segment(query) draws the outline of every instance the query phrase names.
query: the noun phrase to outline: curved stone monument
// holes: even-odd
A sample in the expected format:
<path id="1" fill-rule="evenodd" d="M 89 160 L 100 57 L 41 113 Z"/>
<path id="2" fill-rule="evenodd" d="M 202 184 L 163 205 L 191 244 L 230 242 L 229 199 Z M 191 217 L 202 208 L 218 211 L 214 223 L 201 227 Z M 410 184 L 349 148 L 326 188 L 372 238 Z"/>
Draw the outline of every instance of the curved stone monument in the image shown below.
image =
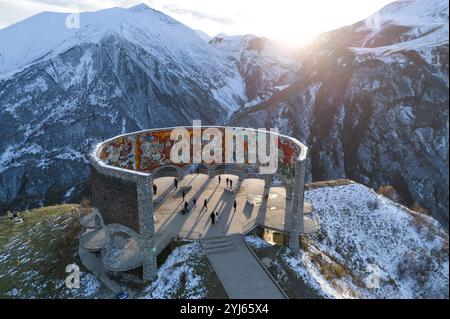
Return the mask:
<path id="1" fill-rule="evenodd" d="M 152 185 L 154 178 L 164 176 L 183 176 L 196 165 L 197 172 L 206 172 L 211 178 L 217 174 L 233 173 L 242 178 L 259 178 L 269 181 L 276 173 L 282 181 L 286 189 L 286 209 L 292 212 L 289 240 L 289 247 L 295 251 L 299 249 L 299 235 L 304 233 L 304 220 L 303 216 L 305 163 L 308 148 L 294 138 L 269 131 L 251 129 L 213 126 L 187 127 L 152 129 L 117 136 L 98 144 L 90 155 L 92 199 L 94 206 L 99 208 L 105 225 L 118 224 L 131 230 L 130 236 L 134 236 L 137 243 L 136 247 L 140 247 L 142 253 L 143 281 L 155 279 L 156 273 L 156 241 L 153 211 Z M 254 155 L 253 149 L 262 146 L 267 140 L 276 141 L 277 163 L 277 171 L 269 174 L 262 172 L 265 166 L 251 159 Z M 224 140 L 216 143 L 213 154 L 219 154 L 215 161 L 198 161 L 199 153 L 211 141 L 200 136 L 210 136 L 213 132 L 221 134 Z M 188 161 L 174 162 L 171 156 L 171 150 L 182 137 L 190 139 Z M 243 152 L 244 162 L 235 162 L 238 153 Z M 233 157 L 227 155 L 231 146 Z M 267 136 L 264 141 L 261 136 Z M 174 134 L 174 129 L 179 132 Z"/>

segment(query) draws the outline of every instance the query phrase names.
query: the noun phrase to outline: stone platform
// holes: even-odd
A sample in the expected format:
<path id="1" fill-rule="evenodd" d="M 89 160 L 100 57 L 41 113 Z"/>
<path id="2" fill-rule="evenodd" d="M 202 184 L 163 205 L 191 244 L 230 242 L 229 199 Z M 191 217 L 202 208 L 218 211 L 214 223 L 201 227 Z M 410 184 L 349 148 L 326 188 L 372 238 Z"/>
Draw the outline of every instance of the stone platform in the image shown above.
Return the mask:
<path id="1" fill-rule="evenodd" d="M 256 225 L 259 225 L 272 230 L 286 233 L 290 232 L 291 219 L 290 213 L 285 213 L 286 193 L 284 186 L 265 188 L 265 180 L 257 179 L 249 179 L 241 180 L 235 175 L 225 174 L 221 176 L 221 183 L 218 182 L 218 177 L 210 178 L 204 174 L 189 174 L 179 181 L 179 187 L 191 186 L 185 197 L 189 207 L 189 212 L 183 216 L 182 211 L 184 202 L 174 189 L 172 177 L 163 177 L 155 179 L 154 183 L 158 186 L 158 192 L 155 199 L 158 208 L 154 211 L 157 249 L 158 253 L 168 245 L 173 238 L 196 239 L 244 233 Z M 318 226 L 316 222 L 310 218 L 305 216 L 304 221 L 305 226 L 304 233 L 309 233 L 317 230 Z M 212 225 L 210 217 L 211 212 L 219 213 L 219 221 Z M 226 186 L 226 178 L 233 180 L 233 193 Z M 206 210 L 203 206 L 205 198 L 208 202 Z M 234 212 L 233 204 L 236 199 L 237 208 Z M 197 201 L 196 206 L 192 207 L 194 197 Z M 306 203 L 308 213 L 312 207 Z"/>

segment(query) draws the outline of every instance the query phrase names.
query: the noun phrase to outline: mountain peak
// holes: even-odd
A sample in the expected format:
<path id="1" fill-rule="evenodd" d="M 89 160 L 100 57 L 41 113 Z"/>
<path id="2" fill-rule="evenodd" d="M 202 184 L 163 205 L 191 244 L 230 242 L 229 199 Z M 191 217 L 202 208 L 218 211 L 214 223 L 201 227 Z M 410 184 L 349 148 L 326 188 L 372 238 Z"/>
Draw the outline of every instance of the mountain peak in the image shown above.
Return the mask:
<path id="1" fill-rule="evenodd" d="M 0 77 L 6 77 L 13 74 L 22 68 L 43 58 L 48 58 L 56 55 L 74 46 L 84 43 L 94 43 L 100 41 L 104 36 L 113 32 L 130 41 L 145 47 L 156 55 L 165 50 L 173 55 L 182 55 L 188 51 L 193 56 L 195 51 L 207 52 L 207 43 L 198 38 L 193 30 L 167 15 L 151 8 L 143 3 L 127 9 L 116 7 L 93 12 L 79 12 L 78 21 L 79 25 L 70 25 L 71 14 L 65 13 L 48 12 L 39 14 L 0 30 L 0 73 Z M 28 36 L 32 33 L 33 37 Z"/>
<path id="2" fill-rule="evenodd" d="M 137 12 L 147 10 L 154 10 L 148 6 L 148 5 L 144 3 L 140 3 L 140 4 L 133 6 L 127 9 L 130 11 L 135 12 Z"/>

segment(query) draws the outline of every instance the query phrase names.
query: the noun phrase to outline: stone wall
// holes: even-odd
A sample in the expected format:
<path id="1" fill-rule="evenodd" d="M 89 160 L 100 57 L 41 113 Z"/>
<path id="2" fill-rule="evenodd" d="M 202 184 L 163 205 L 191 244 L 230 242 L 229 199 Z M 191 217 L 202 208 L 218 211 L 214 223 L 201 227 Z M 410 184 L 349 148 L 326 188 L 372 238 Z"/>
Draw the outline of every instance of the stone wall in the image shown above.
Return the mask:
<path id="1" fill-rule="evenodd" d="M 109 176 L 98 173 L 96 169 L 92 167 L 91 170 L 91 179 L 92 197 L 93 205 L 101 209 L 101 213 L 105 224 L 118 223 L 129 227 L 138 233 L 139 233 L 139 218 L 137 194 L 137 190 L 136 183 L 131 181 L 126 181 L 117 177 Z"/>
<path id="2" fill-rule="evenodd" d="M 152 173 L 162 167 L 173 166 L 182 169 L 188 168 L 189 164 L 180 163 L 174 164 L 170 158 L 170 153 L 175 141 L 171 140 L 170 136 L 173 128 L 163 128 L 130 133 L 116 137 L 104 142 L 98 149 L 97 157 L 106 165 L 134 171 Z M 304 160 L 307 150 L 301 143 L 290 137 L 270 132 L 265 132 L 272 136 L 276 135 L 278 146 L 278 168 L 277 173 L 287 179 L 293 179 L 295 162 L 299 160 Z M 204 130 L 213 128 L 218 130 L 222 135 L 222 163 L 226 163 L 225 154 L 226 135 L 225 131 L 226 127 L 202 127 L 199 134 L 203 134 Z M 255 138 L 257 130 L 246 128 L 241 131 L 247 133 L 253 136 L 255 145 L 259 144 L 259 137 Z M 249 155 L 249 149 L 250 141 L 244 139 L 242 147 L 245 154 Z M 186 126 L 186 130 L 193 144 L 193 129 Z M 193 161 L 194 145 L 190 145 L 190 150 L 191 164 Z M 259 166 L 248 162 L 248 158 L 244 164 L 238 164 L 246 167 L 252 164 L 255 168 Z M 209 142 L 201 140 L 201 147 Z M 215 164 L 205 166 L 212 167 Z"/>

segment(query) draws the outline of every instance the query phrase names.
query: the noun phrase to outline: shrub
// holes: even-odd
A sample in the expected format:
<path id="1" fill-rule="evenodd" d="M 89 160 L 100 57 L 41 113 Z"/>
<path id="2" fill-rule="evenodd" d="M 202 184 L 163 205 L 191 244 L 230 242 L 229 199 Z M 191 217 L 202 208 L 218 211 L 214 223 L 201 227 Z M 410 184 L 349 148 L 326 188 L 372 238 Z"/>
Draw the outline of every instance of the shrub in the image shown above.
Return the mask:
<path id="1" fill-rule="evenodd" d="M 391 185 L 381 185 L 378 190 L 378 194 L 382 195 L 390 199 L 395 202 L 399 202 L 399 196 L 395 188 Z"/>
<path id="2" fill-rule="evenodd" d="M 341 265 L 336 262 L 332 261 L 327 261 L 319 254 L 312 254 L 311 257 L 312 262 L 318 266 L 321 273 L 325 278 L 329 281 L 333 280 L 337 278 L 339 279 L 343 277 L 348 275 L 348 270 Z"/>
<path id="3" fill-rule="evenodd" d="M 428 216 L 429 214 L 428 210 L 420 206 L 420 204 L 416 202 L 415 204 L 410 207 L 411 210 L 421 214 L 426 215 Z"/>
<path id="4" fill-rule="evenodd" d="M 91 202 L 89 198 L 87 197 L 83 197 L 81 200 L 81 206 L 84 208 L 90 207 L 91 206 Z"/>
<path id="5" fill-rule="evenodd" d="M 421 285 L 425 285 L 432 270 L 432 265 L 433 265 L 431 256 L 425 251 L 420 251 L 418 252 L 406 252 L 397 266 L 397 270 L 400 278 L 404 279 L 409 278 L 414 280 Z"/>
<path id="6" fill-rule="evenodd" d="M 375 210 L 379 208 L 380 204 L 378 198 L 377 198 L 375 199 L 374 199 L 368 202 L 367 205 L 370 210 Z"/>
<path id="7" fill-rule="evenodd" d="M 417 230 L 419 230 L 422 228 L 426 228 L 430 230 L 430 235 L 432 235 L 431 229 L 433 229 L 432 225 L 427 218 L 427 217 L 422 214 L 417 214 L 412 217 L 414 217 L 413 222 L 414 220 L 414 224 Z"/>

